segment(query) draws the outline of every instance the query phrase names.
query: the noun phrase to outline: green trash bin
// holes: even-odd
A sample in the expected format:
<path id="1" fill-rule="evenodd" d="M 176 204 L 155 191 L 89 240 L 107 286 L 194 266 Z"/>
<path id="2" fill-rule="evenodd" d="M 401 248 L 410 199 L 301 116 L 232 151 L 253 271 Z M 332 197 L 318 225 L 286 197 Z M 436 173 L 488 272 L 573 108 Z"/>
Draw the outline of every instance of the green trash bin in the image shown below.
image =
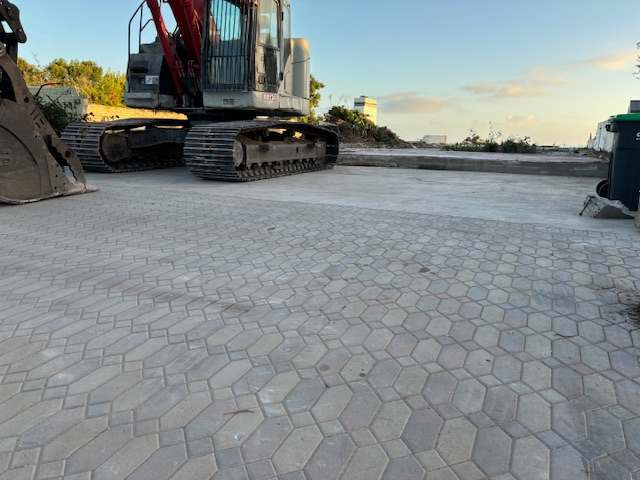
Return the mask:
<path id="1" fill-rule="evenodd" d="M 611 119 L 610 131 L 615 134 L 612 153 L 609 165 L 606 187 L 601 189 L 610 200 L 620 200 L 630 211 L 637 211 L 640 193 L 640 114 L 622 114 Z"/>

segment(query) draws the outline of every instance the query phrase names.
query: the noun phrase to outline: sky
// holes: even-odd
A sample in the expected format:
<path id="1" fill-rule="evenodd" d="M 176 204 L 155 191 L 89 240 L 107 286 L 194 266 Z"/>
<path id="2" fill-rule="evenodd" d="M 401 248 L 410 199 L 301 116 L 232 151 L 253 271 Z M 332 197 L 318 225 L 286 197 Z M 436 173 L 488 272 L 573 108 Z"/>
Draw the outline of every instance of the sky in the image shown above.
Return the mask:
<path id="1" fill-rule="evenodd" d="M 307 38 L 311 46 L 311 73 L 326 86 L 321 91 L 320 115 L 336 105 L 352 108 L 354 99 L 362 95 L 378 100 L 378 124 L 388 127 L 405 140 L 417 140 L 426 135 L 446 135 L 449 142 L 460 142 L 473 131 L 484 138 L 490 136 L 528 138 L 537 145 L 585 146 L 590 135 L 595 135 L 598 123 L 613 115 L 627 113 L 630 100 L 640 99 L 640 80 L 635 77 L 638 54 L 640 3 L 636 0 L 597 1 L 584 0 L 291 0 L 294 36 Z M 29 62 L 44 65 L 56 58 L 91 60 L 112 71 L 125 72 L 127 63 L 129 19 L 141 2 L 137 0 L 82 1 L 78 0 L 11 0 L 20 8 L 22 21 L 29 42 L 21 46 L 20 55 Z"/>

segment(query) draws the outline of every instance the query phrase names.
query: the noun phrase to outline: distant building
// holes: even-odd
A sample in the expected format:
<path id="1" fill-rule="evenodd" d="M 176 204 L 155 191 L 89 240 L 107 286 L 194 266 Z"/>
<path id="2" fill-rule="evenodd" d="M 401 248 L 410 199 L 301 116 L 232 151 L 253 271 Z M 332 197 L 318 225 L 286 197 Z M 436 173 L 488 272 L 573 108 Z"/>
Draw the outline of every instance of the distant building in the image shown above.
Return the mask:
<path id="1" fill-rule="evenodd" d="M 421 140 L 422 143 L 431 145 L 432 144 L 446 144 L 447 140 L 447 136 L 445 135 L 425 135 Z"/>
<path id="2" fill-rule="evenodd" d="M 612 121 L 608 120 L 599 123 L 597 129 L 595 137 L 590 136 L 589 140 L 587 144 L 587 148 L 599 151 L 610 152 L 613 150 L 613 144 L 615 136 L 613 132 L 608 131 L 607 128 Z"/>
<path id="3" fill-rule="evenodd" d="M 593 149 L 599 151 L 612 152 L 615 138 L 615 134 L 607 129 L 611 123 L 611 116 L 608 120 L 600 122 L 598 125 L 595 137 L 591 135 L 587 144 L 587 148 Z M 629 114 L 635 114 L 640 113 L 640 100 L 631 100 L 627 112 Z"/>
<path id="4" fill-rule="evenodd" d="M 28 86 L 29 90 L 32 95 L 38 95 L 45 104 L 53 102 L 63 105 L 66 104 L 71 106 L 76 109 L 78 116 L 81 116 L 87 114 L 88 100 L 79 96 L 75 87 L 47 86 L 37 87 L 39 86 Z"/>
<path id="5" fill-rule="evenodd" d="M 354 106 L 353 110 L 362 112 L 367 118 L 377 125 L 377 101 L 366 96 L 362 96 L 354 99 Z"/>

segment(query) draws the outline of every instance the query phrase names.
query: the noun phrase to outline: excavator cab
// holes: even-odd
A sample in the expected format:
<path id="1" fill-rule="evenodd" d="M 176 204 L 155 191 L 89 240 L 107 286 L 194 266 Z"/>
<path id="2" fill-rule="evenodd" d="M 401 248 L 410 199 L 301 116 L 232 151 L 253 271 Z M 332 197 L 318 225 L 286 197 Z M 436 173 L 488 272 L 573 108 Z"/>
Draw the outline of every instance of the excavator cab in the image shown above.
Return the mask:
<path id="1" fill-rule="evenodd" d="M 26 42 L 26 37 L 20 21 L 19 8 L 5 0 L 0 0 L 0 203 L 18 204 L 36 201 L 58 196 L 72 195 L 98 190 L 94 187 L 87 186 L 82 165 L 76 154 L 63 143 L 44 116 L 29 91 L 17 65 L 18 44 Z M 68 168 L 75 181 L 69 177 L 66 168 Z M 7 25 L 9 31 L 4 30 Z"/>
<path id="2" fill-rule="evenodd" d="M 141 33 L 151 22 L 143 21 L 146 5 L 149 9 L 158 34 L 154 42 L 138 44 L 138 52 L 130 54 L 125 102 L 130 107 L 183 111 L 191 115 L 223 116 L 226 120 L 254 118 L 259 115 L 272 116 L 303 116 L 309 114 L 310 86 L 310 50 L 307 40 L 291 37 L 291 8 L 288 0 L 196 0 L 168 2 L 177 25 L 177 30 L 169 34 L 162 12 L 162 4 L 154 0 L 145 0 L 133 17 L 130 29 L 138 28 Z M 189 10 L 185 13 L 185 3 L 189 4 Z M 140 40 L 141 35 L 129 35 Z"/>

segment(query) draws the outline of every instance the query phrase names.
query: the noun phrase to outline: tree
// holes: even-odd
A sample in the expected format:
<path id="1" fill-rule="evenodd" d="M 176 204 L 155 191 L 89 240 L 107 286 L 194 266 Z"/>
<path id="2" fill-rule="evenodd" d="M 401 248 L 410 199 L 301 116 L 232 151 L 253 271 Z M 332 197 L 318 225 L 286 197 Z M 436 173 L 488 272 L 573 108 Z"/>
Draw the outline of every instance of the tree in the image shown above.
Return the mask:
<path id="1" fill-rule="evenodd" d="M 80 96 L 86 98 L 95 103 L 114 106 L 123 106 L 126 79 L 124 74 L 109 71 L 105 73 L 102 67 L 91 61 L 56 59 L 44 67 L 31 65 L 23 59 L 19 58 L 18 65 L 28 85 L 38 86 L 49 83 L 76 88 Z"/>
<path id="2" fill-rule="evenodd" d="M 111 72 L 104 73 L 103 69 L 93 61 L 84 61 L 72 60 L 70 63 L 63 59 L 56 59 L 47 66 L 47 70 L 53 82 L 75 87 L 78 91 L 79 95 L 88 99 L 93 102 L 106 105 L 121 105 L 124 97 L 124 75 Z"/>
<path id="3" fill-rule="evenodd" d="M 313 120 L 311 123 L 317 122 L 317 118 L 316 116 L 315 109 L 319 106 L 321 98 L 320 90 L 326 86 L 325 84 L 319 81 L 312 75 L 310 77 L 310 116 Z"/>
<path id="4" fill-rule="evenodd" d="M 98 81 L 92 94 L 94 103 L 113 106 L 120 106 L 124 105 L 124 94 L 126 86 L 126 77 L 122 74 L 108 71 Z"/>
<path id="5" fill-rule="evenodd" d="M 27 85 L 38 86 L 47 83 L 44 77 L 44 73 L 42 69 L 27 62 L 22 58 L 18 56 L 17 65 L 23 76 Z"/>
<path id="6" fill-rule="evenodd" d="M 319 105 L 321 99 L 320 90 L 326 85 L 319 81 L 312 75 L 310 77 L 310 114 L 307 116 L 298 118 L 299 121 L 307 123 L 316 123 L 321 119 L 316 116 L 316 112 L 315 110 Z"/>

